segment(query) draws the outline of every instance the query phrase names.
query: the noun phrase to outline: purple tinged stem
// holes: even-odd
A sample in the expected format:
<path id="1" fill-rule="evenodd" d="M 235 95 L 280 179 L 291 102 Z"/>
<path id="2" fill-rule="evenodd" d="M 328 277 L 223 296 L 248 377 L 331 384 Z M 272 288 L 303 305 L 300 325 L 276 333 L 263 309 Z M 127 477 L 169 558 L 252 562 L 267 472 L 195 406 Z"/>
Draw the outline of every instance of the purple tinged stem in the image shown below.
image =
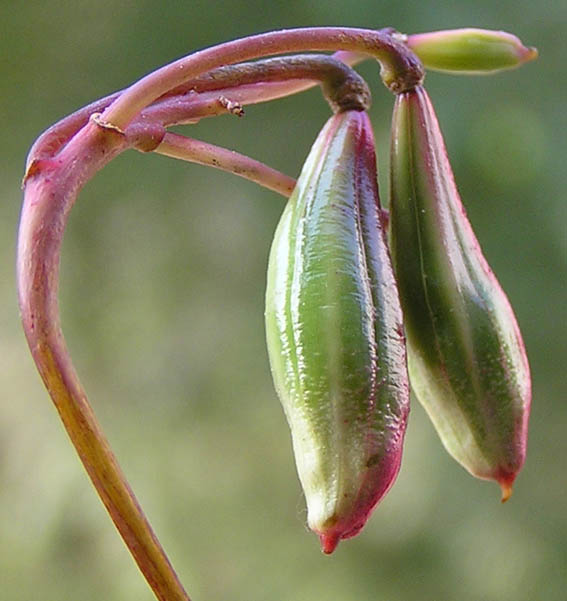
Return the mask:
<path id="1" fill-rule="evenodd" d="M 247 179 L 276 192 L 287 198 L 295 188 L 296 180 L 260 162 L 230 150 L 214 145 L 168 132 L 154 152 L 164 155 L 212 167 L 226 171 Z"/>
<path id="2" fill-rule="evenodd" d="M 197 122 L 202 118 L 216 116 L 232 112 L 230 106 L 236 103 L 244 105 L 270 101 L 307 90 L 320 83 L 332 87 L 356 75 L 355 71 L 350 74 L 341 64 L 350 66 L 368 57 L 351 53 L 337 52 L 333 56 L 319 55 L 294 56 L 220 68 L 210 71 L 167 92 L 146 108 L 126 130 L 161 127 Z M 122 90 L 93 102 L 48 128 L 34 143 L 27 157 L 26 173 L 34 170 L 36 162 L 56 156 L 75 134 L 87 124 L 92 115 L 102 112 L 125 92 Z"/>
<path id="3" fill-rule="evenodd" d="M 410 85 L 422 77 L 421 65 L 412 53 L 384 33 L 334 28 L 323 28 L 315 30 L 294 30 L 261 35 L 202 51 L 157 71 L 126 91 L 110 95 L 78 111 L 49 129 L 35 143 L 29 154 L 24 182 L 24 199 L 19 233 L 17 275 L 20 307 L 24 329 L 33 357 L 66 429 L 98 493 L 141 570 L 158 599 L 162 601 L 190 601 L 143 513 L 118 464 L 91 409 L 72 363 L 61 331 L 57 298 L 61 244 L 69 213 L 82 187 L 99 170 L 121 152 L 132 147 L 147 151 L 156 149 L 166 136 L 164 126 L 180 120 L 179 109 L 185 111 L 184 118 L 189 120 L 232 110 L 234 98 L 224 103 L 217 92 L 191 106 L 192 94 L 184 94 L 185 98 L 161 97 L 173 88 L 220 65 L 255 57 L 292 51 L 299 48 L 307 50 L 340 48 L 360 50 L 383 60 L 383 75 L 391 87 Z M 243 99 L 257 102 L 283 96 L 311 87 L 312 82 L 300 81 L 290 83 L 278 81 L 249 85 L 241 90 Z M 359 56 L 345 56 L 345 62 L 359 60 Z"/>
<path id="4" fill-rule="evenodd" d="M 168 91 L 214 68 L 265 56 L 313 50 L 322 51 L 346 50 L 371 55 L 381 62 L 384 82 L 396 93 L 415 88 L 423 78 L 423 69 L 417 57 L 402 43 L 392 36 L 391 30 L 381 31 L 353 28 L 323 27 L 319 28 L 303 28 L 269 32 L 232 41 L 200 51 L 171 63 L 143 78 L 126 90 L 103 114 L 105 120 L 123 130 L 146 107 Z"/>
<path id="5" fill-rule="evenodd" d="M 190 601 L 184 590 L 144 515 L 111 450 L 88 402 L 72 363 L 61 331 L 57 297 L 61 243 L 67 218 L 79 190 L 91 176 L 126 147 L 125 137 L 113 131 L 101 128 L 94 123 L 89 123 L 64 149 L 56 159 L 44 159 L 35 174 L 31 174 L 26 181 L 18 244 L 18 261 L 17 270 L 20 307 L 24 329 L 33 357 L 65 427 L 96 489 L 124 540 L 158 599 L 162 601 Z"/>

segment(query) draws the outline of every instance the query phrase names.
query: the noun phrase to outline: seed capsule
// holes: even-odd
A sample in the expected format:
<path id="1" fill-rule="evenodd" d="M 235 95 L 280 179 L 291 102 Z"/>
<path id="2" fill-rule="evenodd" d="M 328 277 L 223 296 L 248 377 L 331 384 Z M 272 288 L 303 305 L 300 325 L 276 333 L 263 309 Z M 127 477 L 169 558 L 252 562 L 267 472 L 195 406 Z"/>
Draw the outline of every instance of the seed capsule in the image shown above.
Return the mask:
<path id="1" fill-rule="evenodd" d="M 324 553 L 331 553 L 341 539 L 357 535 L 373 508 L 392 485 L 399 469 L 408 410 L 408 388 L 405 347 L 399 301 L 381 221 L 373 135 L 367 113 L 351 110 L 331 116 L 316 140 L 276 230 L 269 261 L 266 306 L 267 343 L 274 382 L 290 426 L 298 474 L 306 496 L 309 527 L 319 535 Z"/>
<path id="2" fill-rule="evenodd" d="M 501 484 L 503 502 L 510 496 L 514 479 L 524 463 L 531 393 L 529 368 L 520 332 L 508 300 L 483 256 L 458 194 L 434 110 L 424 89 L 419 87 L 397 97 L 392 126 L 390 223 L 392 256 L 401 298 L 408 343 L 408 362 L 412 388 L 427 411 L 449 453 L 476 477 L 495 480 Z"/>
<path id="3" fill-rule="evenodd" d="M 407 43 L 411 50 L 416 53 L 427 69 L 462 74 L 485 74 L 515 68 L 536 58 L 538 53 L 535 48 L 525 47 L 517 37 L 506 32 L 471 28 L 439 31 L 408 36 Z"/>

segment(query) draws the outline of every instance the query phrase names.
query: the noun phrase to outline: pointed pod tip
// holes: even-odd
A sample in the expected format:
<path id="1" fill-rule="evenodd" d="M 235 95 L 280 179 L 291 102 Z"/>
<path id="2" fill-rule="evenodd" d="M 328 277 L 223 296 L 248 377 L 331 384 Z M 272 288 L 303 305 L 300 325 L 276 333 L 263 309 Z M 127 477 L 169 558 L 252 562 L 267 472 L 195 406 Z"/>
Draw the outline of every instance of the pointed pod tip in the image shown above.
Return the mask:
<path id="1" fill-rule="evenodd" d="M 340 540 L 340 536 L 335 533 L 323 533 L 319 535 L 322 550 L 324 554 L 329 555 L 333 553 L 337 546 Z"/>
<path id="2" fill-rule="evenodd" d="M 501 501 L 503 503 L 507 502 L 511 496 L 513 491 L 513 487 L 511 482 L 500 482 L 501 490 L 502 494 Z"/>
<path id="3" fill-rule="evenodd" d="M 533 47 L 524 47 L 521 59 L 522 59 L 522 63 L 525 63 L 530 62 L 538 58 L 539 53 L 538 52 L 537 48 Z"/>
<path id="4" fill-rule="evenodd" d="M 494 479 L 497 481 L 501 488 L 501 502 L 504 503 L 508 501 L 512 494 L 513 490 L 513 486 L 517 473 L 508 471 L 503 471 L 498 473 Z"/>

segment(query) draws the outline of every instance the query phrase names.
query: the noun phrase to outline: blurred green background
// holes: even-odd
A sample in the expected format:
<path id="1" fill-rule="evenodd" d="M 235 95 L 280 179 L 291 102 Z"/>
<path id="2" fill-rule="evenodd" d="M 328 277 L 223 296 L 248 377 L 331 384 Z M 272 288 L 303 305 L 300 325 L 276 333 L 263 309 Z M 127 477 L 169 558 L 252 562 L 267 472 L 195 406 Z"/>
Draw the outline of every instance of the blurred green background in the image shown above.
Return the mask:
<path id="1" fill-rule="evenodd" d="M 288 3 L 124 0 L 23 2 L 2 1 L 0 118 L 4 139 L 1 149 L 0 270 L 0 598 L 15 601 L 151 601 L 152 595 L 113 527 L 76 457 L 31 361 L 19 323 L 14 282 L 14 253 L 24 160 L 30 144 L 50 124 L 90 101 L 126 85 L 156 67 L 199 48 L 244 35 L 277 28 L 308 25 L 393 26 L 406 33 L 464 26 L 509 30 L 540 50 L 540 60 L 516 71 L 479 79 L 429 73 L 426 83 L 443 128 L 459 187 L 485 254 L 510 297 L 523 331 L 533 371 L 534 396 L 528 459 L 510 502 L 501 507 L 497 485 L 475 480 L 446 455 L 422 409 L 414 402 L 400 478 L 358 538 L 342 543 L 332 557 L 323 556 L 305 525 L 305 508 L 294 467 L 288 430 L 271 382 L 264 340 L 263 302 L 267 256 L 272 235 L 284 202 L 279 196 L 229 175 L 160 157 L 129 152 L 112 163 L 87 186 L 71 216 L 63 250 L 61 296 L 64 331 L 90 399 L 133 486 L 189 593 L 197 601 L 428 601 L 561 601 L 567 589 L 567 406 L 564 401 L 566 345 L 566 92 L 564 39 L 567 7 L 561 0 L 540 3 L 524 0 L 442 2 L 298 0 Z M 328 112 L 317 89 L 303 95 L 248 109 L 245 119 L 223 117 L 203 122 L 187 133 L 249 154 L 295 176 Z M 372 117 L 379 146 L 382 190 L 387 190 L 388 129 L 393 99 L 380 84 L 375 64 L 360 67 L 373 89 Z"/>

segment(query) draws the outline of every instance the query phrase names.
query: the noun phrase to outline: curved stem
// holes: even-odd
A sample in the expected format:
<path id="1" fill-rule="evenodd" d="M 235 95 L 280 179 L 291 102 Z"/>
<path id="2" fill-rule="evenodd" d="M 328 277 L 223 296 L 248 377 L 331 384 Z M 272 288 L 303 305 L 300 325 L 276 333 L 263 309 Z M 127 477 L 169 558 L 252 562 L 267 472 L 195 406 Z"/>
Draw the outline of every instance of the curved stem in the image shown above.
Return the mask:
<path id="1" fill-rule="evenodd" d="M 165 127 L 185 123 L 193 123 L 204 117 L 216 116 L 227 112 L 241 115 L 240 105 L 254 104 L 271 100 L 307 89 L 317 82 L 321 83 L 323 94 L 334 112 L 351 109 L 363 110 L 370 106 L 370 92 L 363 78 L 350 67 L 333 57 L 324 55 L 299 55 L 288 57 L 227 66 L 207 72 L 203 77 L 195 79 L 176 89 L 174 95 L 167 94 L 164 99 L 156 102 L 142 111 L 141 118 L 158 121 Z"/>
<path id="2" fill-rule="evenodd" d="M 368 108 L 370 93 L 364 79 L 348 65 L 332 56 L 312 54 L 300 54 L 281 58 L 274 58 L 220 67 L 212 70 L 171 91 L 167 94 L 199 93 L 236 88 L 253 84 L 261 84 L 294 80 L 313 80 L 321 83 L 325 97 L 334 111 L 355 108 L 353 104 Z M 359 95 L 356 100 L 344 100 L 355 95 Z"/>
<path id="3" fill-rule="evenodd" d="M 57 297 L 61 243 L 68 215 L 82 186 L 97 171 L 128 146 L 124 136 L 91 122 L 73 138 L 56 159 L 45 159 L 27 179 L 18 240 L 18 289 L 23 326 L 33 357 L 65 427 L 98 493 L 147 581 L 160 601 L 190 601 L 185 592 L 126 480 L 91 409 L 73 366 L 61 332 Z"/>
<path id="4" fill-rule="evenodd" d="M 165 93 L 189 80 L 215 68 L 263 56 L 312 50 L 316 51 L 349 50 L 374 56 L 381 64 L 381 75 L 386 85 L 396 93 L 414 88 L 423 78 L 423 70 L 418 58 L 388 31 L 379 31 L 350 28 L 325 27 L 318 28 L 292 29 L 261 34 L 229 42 L 200 51 L 165 66 L 140 80 L 123 93 L 103 114 L 104 120 L 123 130 L 143 109 Z"/>
<path id="5" fill-rule="evenodd" d="M 215 116 L 228 111 L 219 103 L 219 92 L 223 91 L 234 102 L 249 104 L 277 99 L 307 90 L 322 82 L 332 103 L 350 89 L 363 88 L 366 96 L 364 80 L 349 67 L 364 59 L 364 55 L 339 51 L 332 56 L 320 55 L 293 56 L 222 67 L 205 73 L 198 78 L 190 80 L 163 95 L 143 111 L 138 118 L 143 123 L 149 120 L 160 122 L 163 127 L 197 121 L 203 117 Z M 26 161 L 26 173 L 33 172 L 35 162 L 54 157 L 75 134 L 88 123 L 91 116 L 104 110 L 125 91 L 119 91 L 91 103 L 61 120 L 42 133 L 31 148 Z"/>
<path id="6" fill-rule="evenodd" d="M 34 162 L 46 159 L 53 158 L 74 135 L 87 124 L 91 115 L 102 111 L 106 108 L 124 92 L 119 91 L 97 100 L 81 108 L 52 125 L 39 136 L 31 147 L 26 160 L 26 174 L 30 169 Z"/>
<path id="7" fill-rule="evenodd" d="M 181 103 L 185 118 L 196 117 L 188 108 L 191 94 L 163 97 L 171 89 L 220 65 L 258 56 L 288 52 L 302 48 L 328 50 L 340 48 L 365 52 L 382 60 L 382 76 L 391 87 L 413 85 L 421 78 L 420 65 L 414 55 L 390 37 L 389 33 L 335 28 L 323 28 L 265 34 L 202 51 L 158 71 L 122 93 L 115 94 L 90 105 L 46 132 L 31 150 L 24 186 L 25 191 L 18 243 L 18 291 L 24 328 L 32 354 L 64 425 L 97 491 L 144 576 L 160 601 L 190 601 L 126 480 L 91 409 L 73 366 L 61 331 L 57 296 L 61 246 L 68 215 L 82 186 L 117 154 L 132 146 L 148 151 L 158 148 L 197 159 L 204 164 L 213 163 L 211 152 L 216 150 L 218 166 L 234 172 L 245 170 L 247 176 L 287 196 L 294 180 L 249 159 L 193 141 L 183 142 L 172 134 L 168 138 L 164 128 L 174 112 L 170 103 Z M 238 67 L 218 73 L 225 87 L 234 76 L 234 91 L 248 102 L 258 102 L 310 87 L 302 78 L 322 80 L 332 93 L 331 99 L 340 110 L 354 101 L 356 107 L 365 107 L 367 91 L 358 78 L 331 58 L 304 58 L 291 57 L 267 64 L 240 67 L 249 74 L 246 85 L 238 85 Z M 223 98 L 218 89 L 196 95 L 201 100 L 192 109 L 217 111 L 234 109 L 234 100 Z M 197 85 L 215 87 L 210 75 L 197 81 Z M 293 85 L 281 80 L 300 77 Z M 208 110 L 206 102 L 218 104 Z M 96 112 L 104 107 L 102 116 Z"/>
<path id="8" fill-rule="evenodd" d="M 168 132 L 154 152 L 167 156 L 215 168 L 232 173 L 249 180 L 278 193 L 287 198 L 294 189 L 296 180 L 260 162 L 238 153 L 218 146 L 176 134 Z"/>

